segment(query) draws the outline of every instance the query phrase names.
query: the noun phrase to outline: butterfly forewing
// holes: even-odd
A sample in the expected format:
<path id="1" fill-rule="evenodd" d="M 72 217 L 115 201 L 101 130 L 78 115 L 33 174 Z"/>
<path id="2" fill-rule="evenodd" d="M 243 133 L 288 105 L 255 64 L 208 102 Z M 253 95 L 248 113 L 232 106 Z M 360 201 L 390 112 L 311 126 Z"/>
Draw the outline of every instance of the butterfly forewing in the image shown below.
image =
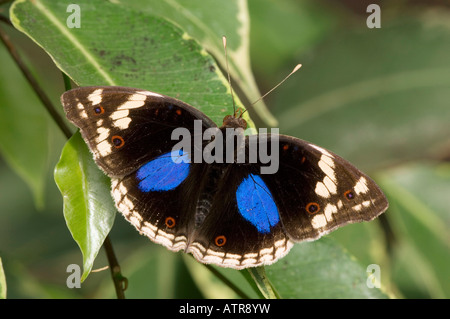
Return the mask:
<path id="1" fill-rule="evenodd" d="M 320 147 L 294 137 L 277 135 L 279 146 L 279 167 L 276 174 L 262 174 L 261 177 L 267 184 L 279 209 L 280 219 L 286 232 L 293 241 L 314 240 L 345 224 L 371 220 L 385 211 L 388 207 L 388 203 L 384 195 L 375 182 L 348 162 L 337 155 Z M 267 141 L 271 144 L 271 137 L 260 136 L 259 140 Z"/>
<path id="2" fill-rule="evenodd" d="M 178 141 L 171 138 L 173 130 L 178 127 L 183 127 L 193 132 L 194 120 L 201 119 L 204 128 L 216 126 L 211 120 L 198 110 L 178 100 L 152 92 L 123 87 L 83 87 L 68 91 L 62 95 L 61 100 L 69 120 L 79 127 L 82 135 L 94 155 L 95 162 L 110 176 L 124 176 L 136 170 L 142 165 L 157 156 L 169 152 Z"/>
<path id="3" fill-rule="evenodd" d="M 147 171 L 147 177 L 142 178 L 139 176 L 144 168 L 139 169 L 138 171 L 122 178 L 114 180 L 112 186 L 112 194 L 118 209 L 131 224 L 133 224 L 140 233 L 145 235 L 153 241 L 162 245 L 173 251 L 183 250 L 186 248 L 189 236 L 194 226 L 195 216 L 195 207 L 199 195 L 198 191 L 198 187 L 201 182 L 197 176 L 203 176 L 198 170 L 203 168 L 200 164 L 192 165 L 187 163 L 184 165 L 189 165 L 188 174 L 183 177 L 179 170 L 175 175 L 178 179 L 176 187 L 166 187 L 166 190 L 162 190 L 164 185 L 159 184 L 159 189 L 149 189 L 149 186 L 158 184 L 158 180 L 152 180 L 152 172 Z M 168 179 L 161 175 L 157 177 L 159 181 Z M 155 169 L 162 169 L 161 165 Z M 168 173 L 174 173 L 172 170 Z"/>

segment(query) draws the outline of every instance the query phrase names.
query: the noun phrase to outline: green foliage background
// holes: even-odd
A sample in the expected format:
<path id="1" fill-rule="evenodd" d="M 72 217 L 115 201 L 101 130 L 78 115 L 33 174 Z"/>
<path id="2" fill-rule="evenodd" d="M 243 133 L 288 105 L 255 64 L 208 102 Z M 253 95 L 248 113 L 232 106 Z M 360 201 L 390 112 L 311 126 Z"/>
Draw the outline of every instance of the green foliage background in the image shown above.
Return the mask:
<path id="1" fill-rule="evenodd" d="M 231 71 L 242 105 L 248 106 L 285 76 L 299 62 L 303 68 L 266 99 L 266 105 L 259 103 L 249 110 L 256 127 L 278 126 L 281 132 L 307 140 L 336 152 L 374 177 L 389 198 L 390 208 L 383 217 L 373 222 L 347 226 L 314 243 L 298 244 L 286 258 L 266 269 L 267 276 L 281 297 L 300 298 L 448 298 L 450 294 L 449 268 L 450 182 L 450 109 L 448 103 L 450 99 L 450 7 L 424 1 L 380 2 L 382 13 L 382 29 L 367 29 L 365 8 L 376 1 L 306 1 L 283 0 L 187 1 L 80 1 L 83 12 L 81 29 L 70 31 L 99 63 L 94 65 L 51 18 L 55 17 L 64 26 L 68 1 L 35 0 L 36 6 L 25 0 L 14 4 L 11 19 L 20 32 L 2 22 L 0 28 L 6 32 L 61 114 L 59 98 L 64 89 L 60 68 L 79 85 L 124 85 L 138 87 L 177 97 L 199 108 L 219 123 L 231 106 L 225 79 L 220 70 L 225 60 L 220 37 L 227 34 Z M 90 273 L 80 289 L 67 289 L 66 266 L 75 263 L 84 266 L 85 278 L 91 268 L 100 268 L 107 264 L 103 251 L 79 234 L 90 226 L 71 211 L 67 201 L 63 215 L 63 199 L 53 179 L 53 168 L 59 163 L 55 178 L 65 196 L 64 186 L 75 186 L 76 191 L 89 189 L 97 194 L 109 188 L 103 177 L 84 177 L 89 186 L 76 186 L 77 180 L 72 171 L 64 176 L 63 169 L 77 164 L 81 176 L 91 170 L 86 150 L 76 134 L 69 143 L 46 112 L 4 48 L 0 47 L 0 298 L 106 298 L 115 296 L 109 272 Z M 94 220 L 108 220 L 102 231 L 106 233 L 115 221 L 110 234 L 124 275 L 129 279 L 128 298 L 178 298 L 182 297 L 235 298 L 236 294 L 215 276 L 188 256 L 172 253 L 140 236 L 127 223 L 99 201 L 100 208 L 109 213 Z M 260 297 L 245 272 L 218 269 L 250 297 Z M 365 268 L 372 263 L 381 266 L 382 289 L 367 289 Z M 0 8 L 0 15 L 8 16 L 11 4 L 7 1 Z M 141 45 L 152 38 L 152 45 Z"/>

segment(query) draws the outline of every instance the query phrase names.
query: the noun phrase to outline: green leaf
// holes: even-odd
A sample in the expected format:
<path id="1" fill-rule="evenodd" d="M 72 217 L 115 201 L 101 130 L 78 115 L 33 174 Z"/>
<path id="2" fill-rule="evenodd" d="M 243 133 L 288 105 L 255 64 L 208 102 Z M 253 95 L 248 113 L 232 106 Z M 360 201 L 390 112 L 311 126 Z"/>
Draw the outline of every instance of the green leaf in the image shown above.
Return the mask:
<path id="1" fill-rule="evenodd" d="M 2 259 L 0 257 L 0 299 L 6 299 L 7 293 L 6 279 L 5 276 L 2 263 Z"/>
<path id="2" fill-rule="evenodd" d="M 390 212 L 386 216 L 389 220 L 395 235 L 393 249 L 393 258 L 395 262 L 393 271 L 396 284 L 401 288 L 403 294 L 409 298 L 448 298 L 450 294 L 450 283 L 448 279 L 448 269 L 450 269 L 450 244 L 448 232 L 450 225 L 450 216 L 449 212 L 450 202 L 449 196 L 450 190 L 450 164 L 435 165 L 415 164 L 392 169 L 382 174 L 380 180 L 380 185 L 385 189 L 391 204 Z"/>
<path id="3" fill-rule="evenodd" d="M 92 268 L 95 258 L 105 239 L 113 225 L 116 209 L 112 203 L 109 191 L 110 187 L 110 181 L 108 177 L 102 173 L 93 161 L 92 156 L 80 134 L 78 132 L 68 141 L 62 152 L 61 158 L 55 169 L 55 180 L 59 188 L 64 200 L 64 215 L 68 227 L 74 239 L 81 249 L 83 256 L 83 270 L 82 281 L 86 278 Z"/>
<path id="4" fill-rule="evenodd" d="M 11 19 L 16 28 L 25 33 L 42 47 L 52 58 L 58 67 L 67 74 L 80 86 L 95 85 L 120 85 L 146 89 L 180 99 L 194 106 L 210 116 L 212 120 L 221 125 L 224 116 L 232 113 L 233 108 L 227 81 L 220 71 L 213 58 L 188 34 L 170 22 L 142 10 L 137 10 L 99 0 L 85 0 L 77 2 L 81 10 L 81 28 L 70 29 L 66 25 L 66 20 L 71 13 L 66 13 L 67 3 L 45 0 L 28 1 L 18 0 L 11 8 Z M 237 99 L 238 107 L 243 104 Z"/>
<path id="5" fill-rule="evenodd" d="M 0 152 L 10 166 L 26 182 L 33 192 L 35 203 L 38 208 L 44 208 L 44 193 L 45 177 L 49 167 L 49 136 L 53 128 L 48 116 L 40 102 L 3 46 L 0 45 L 0 60 L 2 64 L 0 71 Z"/>
<path id="6" fill-rule="evenodd" d="M 428 16 L 421 19 L 398 19 L 392 23 L 385 22 L 380 32 L 366 28 L 337 32 L 313 52 L 301 58 L 303 68 L 281 88 L 274 105 L 279 108 L 273 111 L 279 115 L 280 130 L 330 149 L 354 163 L 363 170 L 373 170 L 407 160 L 434 156 L 448 143 L 450 110 L 447 102 L 450 98 L 450 61 L 445 53 L 450 51 L 450 28 L 445 25 L 433 25 Z"/>
<path id="7" fill-rule="evenodd" d="M 390 296 L 395 296 L 397 292 L 392 285 L 392 277 L 391 270 L 392 266 L 389 254 L 389 243 L 385 232 L 381 220 L 387 218 L 386 215 L 390 213 L 390 209 L 382 216 L 371 222 L 364 222 L 350 225 L 338 229 L 326 237 L 337 242 L 340 246 L 345 247 L 345 251 L 356 258 L 357 261 L 362 265 L 378 264 L 383 272 L 380 278 L 383 291 Z"/>
<path id="8" fill-rule="evenodd" d="M 234 86 L 239 85 L 241 90 L 245 93 L 250 102 L 256 101 L 261 95 L 258 89 L 251 69 L 249 47 L 249 33 L 250 25 L 248 9 L 246 0 L 211 0 L 207 1 L 199 0 L 182 1 L 178 0 L 165 1 L 155 0 L 148 0 L 126 1 L 122 0 L 123 5 L 132 7 L 169 20 L 181 28 L 200 43 L 206 50 L 212 54 L 225 70 L 226 64 L 222 36 L 227 36 L 227 49 L 229 57 L 229 65 L 230 75 L 235 79 Z M 254 110 L 268 126 L 277 126 L 277 121 L 269 111 L 262 101 L 253 106 Z"/>
<path id="9" fill-rule="evenodd" d="M 379 288 L 369 288 L 367 285 L 368 276 L 365 270 L 353 257 L 348 254 L 338 245 L 331 240 L 324 238 L 314 242 L 297 244 L 293 247 L 288 255 L 275 264 L 266 267 L 266 273 L 270 281 L 282 298 L 388 298 Z"/>

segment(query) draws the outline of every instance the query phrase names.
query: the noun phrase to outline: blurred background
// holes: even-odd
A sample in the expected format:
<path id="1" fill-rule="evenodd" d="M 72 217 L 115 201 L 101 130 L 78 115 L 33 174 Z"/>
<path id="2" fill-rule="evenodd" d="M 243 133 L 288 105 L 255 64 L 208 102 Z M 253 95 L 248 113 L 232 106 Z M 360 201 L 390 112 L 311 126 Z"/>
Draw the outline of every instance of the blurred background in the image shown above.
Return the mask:
<path id="1" fill-rule="evenodd" d="M 375 255 L 381 260 L 382 280 L 384 287 L 393 298 L 448 298 L 450 294 L 450 242 L 449 237 L 450 215 L 450 1 L 436 0 L 385 1 L 337 0 L 304 1 L 298 0 L 249 0 L 251 61 L 254 74 L 261 92 L 266 92 L 288 74 L 298 62 L 304 67 L 266 99 L 266 104 L 278 120 L 281 133 L 296 136 L 327 148 L 352 162 L 376 180 L 389 198 L 391 208 L 374 226 L 356 225 L 341 229 L 330 235 L 363 264 Z M 62 199 L 53 179 L 53 169 L 59 158 L 65 139 L 49 116 L 26 106 L 39 102 L 4 47 L 0 44 L 0 125 L 4 133 L 0 137 L 0 254 L 6 274 L 9 298 L 100 298 L 115 297 L 108 271 L 91 274 L 81 289 L 66 289 L 66 265 L 74 263 L 82 264 L 82 257 L 66 226 L 62 212 Z M 132 284 L 126 294 L 128 298 L 145 296 L 151 298 L 200 297 L 206 296 L 184 263 L 169 263 L 178 256 L 156 245 L 151 245 L 119 216 L 110 234 L 118 257 L 127 256 L 121 267 Z M 61 74 L 49 57 L 28 38 L 2 22 L 0 28 L 6 32 L 55 104 L 59 104 L 59 96 L 64 90 Z M 36 148 L 36 156 L 45 156 L 44 160 L 29 160 L 25 166 L 10 157 L 12 152 L 20 153 L 20 145 L 13 144 L 16 133 L 28 136 L 34 142 L 26 146 Z M 25 117 L 16 120 L 29 122 L 29 129 L 18 131 L 3 107 L 8 102 L 26 110 Z M 380 28 L 369 28 L 367 6 L 372 3 L 379 4 L 381 9 Z M 158 270 L 170 265 L 180 268 L 176 277 L 157 277 Z M 8 16 L 9 1 L 0 1 L 0 15 Z M 108 264 L 101 250 L 94 269 Z M 249 110 L 254 121 L 263 127 L 263 120 Z M 148 283 L 162 288 L 149 290 Z"/>

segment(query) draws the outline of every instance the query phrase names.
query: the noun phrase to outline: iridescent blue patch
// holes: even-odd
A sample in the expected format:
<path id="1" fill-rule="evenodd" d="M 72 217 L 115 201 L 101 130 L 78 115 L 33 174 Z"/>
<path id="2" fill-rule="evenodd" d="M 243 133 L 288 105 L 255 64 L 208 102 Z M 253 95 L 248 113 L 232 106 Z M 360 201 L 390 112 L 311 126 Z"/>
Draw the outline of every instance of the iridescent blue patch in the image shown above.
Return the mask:
<path id="1" fill-rule="evenodd" d="M 168 191 L 176 188 L 185 180 L 189 173 L 190 167 L 190 161 L 189 154 L 180 149 L 167 153 L 163 154 L 143 165 L 136 173 L 136 177 L 139 182 L 138 187 L 142 192 L 161 191 Z"/>
<path id="2" fill-rule="evenodd" d="M 236 191 L 236 195 L 239 212 L 245 219 L 255 226 L 260 233 L 266 233 L 270 232 L 270 227 L 275 226 L 279 221 L 279 215 L 278 210 L 271 193 L 261 177 L 257 175 L 251 174 L 243 180 Z"/>

